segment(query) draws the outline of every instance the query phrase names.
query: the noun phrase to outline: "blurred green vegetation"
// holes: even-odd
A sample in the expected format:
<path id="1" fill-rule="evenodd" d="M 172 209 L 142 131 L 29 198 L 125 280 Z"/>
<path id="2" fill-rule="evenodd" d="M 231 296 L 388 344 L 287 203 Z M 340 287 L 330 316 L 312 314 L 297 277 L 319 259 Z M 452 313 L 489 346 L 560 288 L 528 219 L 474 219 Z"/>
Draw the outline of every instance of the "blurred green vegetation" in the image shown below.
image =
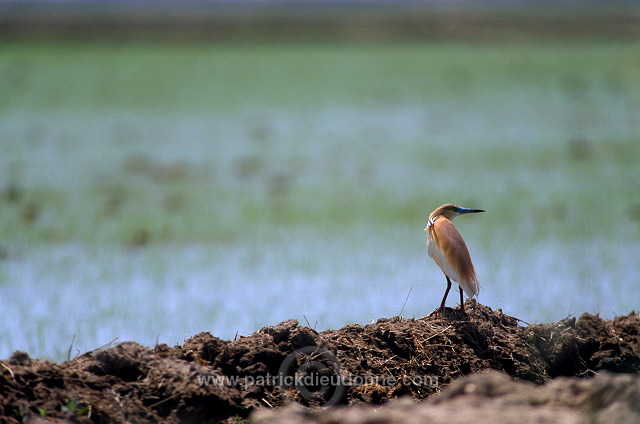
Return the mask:
<path id="1" fill-rule="evenodd" d="M 443 276 L 426 254 L 422 229 L 431 210 L 448 201 L 488 212 L 455 221 L 467 241 L 484 287 L 481 301 L 527 321 L 560 319 L 570 312 L 626 313 L 638 303 L 633 289 L 637 284 L 640 219 L 640 47 L 634 40 L 337 43 L 333 42 L 159 42 L 103 39 L 99 41 L 3 41 L 0 49 L 0 281 L 4 358 L 17 348 L 64 359 L 74 336 L 84 350 L 121 336 L 153 345 L 160 333 L 169 344 L 180 341 L 185 332 L 207 331 L 228 338 L 292 317 L 319 322 L 319 329 L 397 314 L 412 287 L 405 314 L 420 316 L 439 305 Z"/>
<path id="2" fill-rule="evenodd" d="M 504 101 L 529 88 L 549 92 L 558 91 L 577 101 L 595 91 L 607 90 L 615 96 L 637 95 L 638 43 L 632 40 L 586 41 L 466 43 L 461 42 L 331 43 L 263 43 L 149 42 L 68 41 L 54 42 L 4 42 L 0 48 L 2 96 L 0 107 L 5 111 L 77 111 L 98 113 L 111 110 L 157 113 L 236 111 L 251 107 L 311 109 L 324 106 L 347 105 L 381 105 L 434 102 L 468 102 L 483 96 Z"/>
<path id="3" fill-rule="evenodd" d="M 485 217 L 483 240 L 490 240 L 495 225 L 509 225 L 529 237 L 561 236 L 563 240 L 606 232 L 637 235 L 639 218 L 640 50 L 636 42 L 614 40 L 494 43 L 428 42 L 361 44 L 320 43 L 88 42 L 7 42 L 0 49 L 2 176 L 4 183 L 0 235 L 3 239 L 39 242 L 120 242 L 143 245 L 151 241 L 202 242 L 234 239 L 250 229 L 307 225 L 333 230 L 360 223 L 421 225 L 432 208 L 449 201 L 493 211 Z"/>

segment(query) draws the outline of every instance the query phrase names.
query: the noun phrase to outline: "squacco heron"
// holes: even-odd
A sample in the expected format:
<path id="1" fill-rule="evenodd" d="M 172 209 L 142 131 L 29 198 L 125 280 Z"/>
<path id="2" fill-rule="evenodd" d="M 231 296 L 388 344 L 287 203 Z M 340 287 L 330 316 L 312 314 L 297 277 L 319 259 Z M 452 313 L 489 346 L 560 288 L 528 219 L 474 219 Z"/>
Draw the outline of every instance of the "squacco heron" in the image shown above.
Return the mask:
<path id="1" fill-rule="evenodd" d="M 446 276 L 447 287 L 439 309 L 440 315 L 444 314 L 445 303 L 452 285 L 451 279 L 459 284 L 461 310 L 464 314 L 463 289 L 469 298 L 478 294 L 480 288 L 467 246 L 460 234 L 451 222 L 455 217 L 462 214 L 484 212 L 484 210 L 463 208 L 452 204 L 446 204 L 439 207 L 430 214 L 425 230 L 427 234 L 427 247 L 429 256 L 436 262 Z"/>

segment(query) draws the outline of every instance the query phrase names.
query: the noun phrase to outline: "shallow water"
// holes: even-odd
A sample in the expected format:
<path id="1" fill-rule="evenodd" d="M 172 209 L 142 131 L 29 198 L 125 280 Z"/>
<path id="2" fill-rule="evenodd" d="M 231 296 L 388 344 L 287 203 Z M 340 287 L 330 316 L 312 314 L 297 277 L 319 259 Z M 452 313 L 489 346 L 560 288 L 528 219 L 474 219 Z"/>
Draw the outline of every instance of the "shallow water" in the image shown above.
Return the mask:
<path id="1" fill-rule="evenodd" d="M 292 317 L 319 330 L 391 316 L 422 317 L 437 308 L 446 285 L 443 275 L 426 253 L 424 228 L 429 212 L 444 202 L 485 209 L 487 213 L 461 217 L 454 222 L 468 243 L 482 286 L 478 301 L 528 322 L 552 321 L 589 311 L 608 317 L 640 309 L 640 166 L 640 91 L 640 60 L 636 45 L 587 42 L 527 45 L 478 45 L 428 44 L 348 46 L 240 46 L 90 45 L 10 46 L 0 53 L 0 65 L 7 75 L 24 75 L 2 100 L 0 169 L 3 180 L 0 216 L 0 359 L 19 349 L 38 357 L 65 359 L 72 341 L 71 356 L 114 340 L 175 344 L 202 330 L 230 339 Z M 457 304 L 453 292 L 447 305 Z"/>
<path id="2" fill-rule="evenodd" d="M 120 341 L 133 340 L 152 347 L 157 342 L 173 345 L 200 331 L 208 331 L 221 338 L 231 339 L 290 318 L 320 330 L 402 314 L 406 317 L 422 317 L 437 308 L 445 287 L 445 280 L 437 267 L 427 256 L 419 228 L 393 227 L 374 232 L 369 228 L 361 228 L 346 234 L 326 236 L 311 231 L 282 231 L 277 238 L 244 240 L 222 244 L 184 246 L 166 245 L 124 249 L 97 248 L 73 244 L 12 250 L 3 263 L 3 283 L 0 287 L 0 298 L 3 321 L 0 337 L 3 341 L 0 357 L 7 357 L 16 349 L 28 350 L 32 355 L 62 360 L 73 340 L 72 355 L 95 348 L 116 338 Z M 638 306 L 636 284 L 640 246 L 626 245 L 602 258 L 598 242 L 565 248 L 552 244 L 539 244 L 496 254 L 491 243 L 485 248 L 470 238 L 470 243 L 482 285 L 479 301 L 528 322 L 549 322 L 585 312 L 598 313 L 608 318 L 631 311 Z M 457 293 L 453 292 L 448 301 L 449 306 L 457 305 Z"/>

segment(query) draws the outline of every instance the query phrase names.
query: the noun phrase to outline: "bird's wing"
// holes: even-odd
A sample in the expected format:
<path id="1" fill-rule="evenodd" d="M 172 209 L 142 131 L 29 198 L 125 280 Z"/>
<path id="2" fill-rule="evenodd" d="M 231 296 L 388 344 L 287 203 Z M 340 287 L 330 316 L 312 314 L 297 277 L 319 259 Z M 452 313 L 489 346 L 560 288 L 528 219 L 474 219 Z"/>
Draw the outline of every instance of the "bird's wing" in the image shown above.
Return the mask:
<path id="1" fill-rule="evenodd" d="M 476 295 L 479 290 L 479 286 L 467 246 L 462 237 L 450 220 L 444 218 L 436 220 L 434 224 L 431 228 L 434 247 L 432 255 L 431 251 L 430 254 L 446 275 L 455 281 L 459 283 L 467 295 L 471 297 Z"/>

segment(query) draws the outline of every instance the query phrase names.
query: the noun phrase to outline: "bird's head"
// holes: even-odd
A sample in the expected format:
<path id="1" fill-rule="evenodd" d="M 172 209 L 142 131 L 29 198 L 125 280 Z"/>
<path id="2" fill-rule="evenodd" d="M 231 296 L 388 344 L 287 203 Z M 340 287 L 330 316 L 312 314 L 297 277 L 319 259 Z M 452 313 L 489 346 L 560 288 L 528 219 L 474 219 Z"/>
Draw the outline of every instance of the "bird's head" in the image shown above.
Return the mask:
<path id="1" fill-rule="evenodd" d="M 473 209 L 461 207 L 453 204 L 446 204 L 439 207 L 432 212 L 429 217 L 429 222 L 428 227 L 439 217 L 443 217 L 452 220 L 456 217 L 463 214 L 485 212 L 484 210 L 477 209 Z"/>

